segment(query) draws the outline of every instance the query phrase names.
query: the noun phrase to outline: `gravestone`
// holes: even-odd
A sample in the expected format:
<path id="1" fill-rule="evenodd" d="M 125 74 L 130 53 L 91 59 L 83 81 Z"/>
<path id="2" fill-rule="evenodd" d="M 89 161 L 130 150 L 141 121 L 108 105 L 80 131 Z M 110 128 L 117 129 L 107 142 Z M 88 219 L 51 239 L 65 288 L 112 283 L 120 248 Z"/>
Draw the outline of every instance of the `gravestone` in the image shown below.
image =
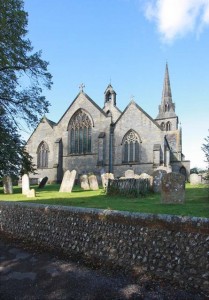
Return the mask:
<path id="1" fill-rule="evenodd" d="M 19 178 L 18 181 L 18 187 L 22 187 L 22 178 Z"/>
<path id="2" fill-rule="evenodd" d="M 76 175 L 76 171 L 74 170 L 71 171 L 67 170 L 64 175 L 61 185 L 59 192 L 66 192 L 71 193 L 72 191 L 72 189 L 74 185 Z"/>
<path id="3" fill-rule="evenodd" d="M 195 174 L 190 174 L 190 184 L 192 185 L 196 185 L 201 184 L 202 180 L 200 179 L 202 179 L 200 175 L 198 174 L 197 174 L 193 173 Z"/>
<path id="4" fill-rule="evenodd" d="M 134 171 L 132 170 L 126 170 L 125 173 L 125 177 L 128 178 L 134 178 L 135 176 Z"/>
<path id="5" fill-rule="evenodd" d="M 176 204 L 180 203 L 184 203 L 185 197 L 185 176 L 181 174 L 175 173 L 169 173 L 165 175 L 164 175 L 162 179 L 161 192 L 161 202 L 164 203 L 172 203 Z"/>
<path id="6" fill-rule="evenodd" d="M 30 189 L 29 176 L 26 174 L 25 173 L 22 177 L 22 193 L 23 195 L 27 195 L 27 194 Z"/>
<path id="7" fill-rule="evenodd" d="M 36 194 L 35 189 L 30 189 L 27 194 L 26 196 L 29 197 L 36 197 Z"/>
<path id="8" fill-rule="evenodd" d="M 108 179 L 110 179 L 114 180 L 114 174 L 110 173 L 105 173 L 101 175 L 102 183 L 102 185 L 104 189 L 107 188 L 108 183 Z"/>
<path id="9" fill-rule="evenodd" d="M 48 177 L 44 177 L 40 182 L 38 188 L 44 188 L 48 180 Z"/>
<path id="10" fill-rule="evenodd" d="M 97 178 L 95 175 L 90 175 L 88 178 L 91 191 L 92 190 L 98 190 L 99 188 Z"/>
<path id="11" fill-rule="evenodd" d="M 12 181 L 10 176 L 4 176 L 3 179 L 3 186 L 4 194 L 12 194 L 13 192 L 13 188 Z"/>
<path id="12" fill-rule="evenodd" d="M 149 180 L 150 188 L 154 187 L 153 186 L 153 176 L 150 176 L 150 175 L 146 173 L 143 173 L 139 175 L 139 179 L 148 179 Z"/>
<path id="13" fill-rule="evenodd" d="M 153 172 L 153 190 L 156 194 L 157 193 L 161 192 L 161 185 L 163 176 L 164 176 L 168 173 L 164 170 L 157 170 Z"/>
<path id="14" fill-rule="evenodd" d="M 88 181 L 88 176 L 86 175 L 81 175 L 80 178 L 80 184 L 82 189 L 85 190 L 89 190 L 90 189 Z"/>

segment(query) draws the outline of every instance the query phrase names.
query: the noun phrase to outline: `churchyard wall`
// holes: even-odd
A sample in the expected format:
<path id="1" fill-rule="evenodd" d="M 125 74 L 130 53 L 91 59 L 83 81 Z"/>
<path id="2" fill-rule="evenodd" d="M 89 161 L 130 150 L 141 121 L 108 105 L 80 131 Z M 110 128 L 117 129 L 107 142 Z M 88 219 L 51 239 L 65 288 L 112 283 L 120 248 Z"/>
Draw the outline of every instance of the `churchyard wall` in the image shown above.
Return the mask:
<path id="1" fill-rule="evenodd" d="M 41 247 L 61 252 L 71 257 L 79 257 L 89 261 L 91 263 L 97 263 L 114 268 L 121 268 L 125 270 L 130 271 L 137 276 L 147 272 L 155 276 L 175 282 L 185 287 L 193 287 L 209 292 L 209 219 L 203 218 L 182 217 L 166 215 L 157 215 L 122 212 L 108 210 L 88 209 L 71 207 L 51 206 L 35 204 L 0 202 L 0 231 L 4 233 Z"/>

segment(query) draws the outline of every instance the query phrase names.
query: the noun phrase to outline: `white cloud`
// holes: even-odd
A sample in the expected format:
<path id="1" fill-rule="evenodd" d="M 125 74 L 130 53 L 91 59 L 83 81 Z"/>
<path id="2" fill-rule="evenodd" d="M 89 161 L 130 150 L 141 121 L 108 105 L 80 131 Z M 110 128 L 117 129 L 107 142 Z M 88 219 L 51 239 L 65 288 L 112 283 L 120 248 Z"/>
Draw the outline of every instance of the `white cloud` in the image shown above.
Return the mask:
<path id="1" fill-rule="evenodd" d="M 183 36 L 190 32 L 198 33 L 202 30 L 204 26 L 209 25 L 209 0 L 147 0 L 146 3 L 145 13 L 148 20 L 156 22 L 157 28 L 165 42 L 172 42 L 175 38 Z"/>

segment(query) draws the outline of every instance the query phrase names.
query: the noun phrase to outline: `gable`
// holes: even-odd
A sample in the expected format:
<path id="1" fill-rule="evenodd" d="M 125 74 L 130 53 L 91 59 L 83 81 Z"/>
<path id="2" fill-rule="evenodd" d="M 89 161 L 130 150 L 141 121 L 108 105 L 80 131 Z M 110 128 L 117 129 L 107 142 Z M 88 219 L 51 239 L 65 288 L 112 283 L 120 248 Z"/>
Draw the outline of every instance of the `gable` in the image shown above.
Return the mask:
<path id="1" fill-rule="evenodd" d="M 76 97 L 63 115 L 60 119 L 57 124 L 60 126 L 62 123 L 62 125 L 68 123 L 70 119 L 76 111 L 82 108 L 83 109 L 87 112 L 93 117 L 96 114 L 102 115 L 105 119 L 107 117 L 106 113 L 86 94 L 84 92 L 80 92 Z M 67 124 L 65 127 L 67 128 Z"/>
<path id="2" fill-rule="evenodd" d="M 128 125 L 133 128 L 137 126 L 138 127 L 145 127 L 149 126 L 150 128 L 153 127 L 160 130 L 161 132 L 161 128 L 160 125 L 139 106 L 133 101 L 132 100 L 129 104 L 118 119 L 115 124 L 115 127 L 119 126 L 119 124 L 128 122 Z"/>
<path id="3" fill-rule="evenodd" d="M 30 143 L 31 139 L 37 139 L 39 140 L 38 136 L 39 136 L 43 137 L 45 133 L 45 135 L 51 134 L 53 131 L 53 129 L 56 124 L 56 123 L 50 120 L 45 117 L 43 117 L 40 122 L 35 129 L 29 138 L 27 142 L 27 144 Z"/>

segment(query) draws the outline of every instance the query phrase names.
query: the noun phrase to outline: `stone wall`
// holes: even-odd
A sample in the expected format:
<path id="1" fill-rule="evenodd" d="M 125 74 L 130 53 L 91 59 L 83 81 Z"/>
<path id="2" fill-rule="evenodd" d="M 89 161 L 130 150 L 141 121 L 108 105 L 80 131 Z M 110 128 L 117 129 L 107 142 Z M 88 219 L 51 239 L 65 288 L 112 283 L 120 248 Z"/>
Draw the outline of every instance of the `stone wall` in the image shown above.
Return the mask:
<path id="1" fill-rule="evenodd" d="M 195 218 L 164 215 L 157 215 L 121 212 L 106 210 L 90 209 L 32 204 L 4 202 L 0 202 L 0 230 L 4 233 L 40 246 L 60 251 L 72 257 L 81 257 L 95 263 L 101 263 L 108 266 L 119 268 L 134 272 L 135 275 L 149 272 L 148 273 L 177 283 L 184 287 L 194 287 L 209 292 L 209 219 L 203 218 Z"/>

